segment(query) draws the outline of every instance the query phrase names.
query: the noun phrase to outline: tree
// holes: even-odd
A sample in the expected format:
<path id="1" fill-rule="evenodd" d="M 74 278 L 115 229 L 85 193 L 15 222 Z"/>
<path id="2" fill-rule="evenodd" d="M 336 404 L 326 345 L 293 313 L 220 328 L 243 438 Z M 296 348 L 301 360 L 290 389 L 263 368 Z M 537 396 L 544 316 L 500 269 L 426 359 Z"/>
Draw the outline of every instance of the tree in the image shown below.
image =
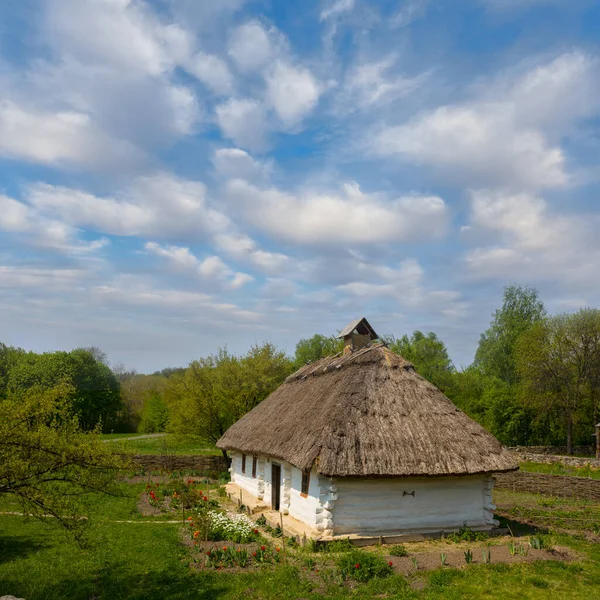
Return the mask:
<path id="1" fill-rule="evenodd" d="M 562 420 L 567 441 L 567 453 L 571 454 L 573 450 L 574 427 L 580 422 L 587 422 L 589 428 L 598 390 L 598 376 L 597 371 L 600 366 L 600 311 L 588 309 L 572 314 L 564 314 L 545 319 L 537 323 L 519 339 L 516 352 L 518 371 L 522 379 L 521 392 L 525 403 L 550 415 L 556 415 Z"/>
<path id="2" fill-rule="evenodd" d="M 158 392 L 154 391 L 150 395 L 143 409 L 139 426 L 138 431 L 145 433 L 165 432 L 169 419 L 169 411 L 166 404 Z"/>
<path id="3" fill-rule="evenodd" d="M 516 285 L 511 285 L 504 288 L 503 304 L 501 308 L 496 310 L 489 328 L 481 336 L 479 344 L 475 357 L 475 365 L 479 366 L 487 376 L 495 377 L 511 385 L 517 384 L 518 380 L 515 355 L 515 345 L 522 334 L 546 316 L 545 308 L 535 289 Z"/>
<path id="4" fill-rule="evenodd" d="M 217 353 L 191 363 L 183 376 L 174 376 L 169 378 L 165 395 L 170 411 L 170 427 L 174 432 L 195 435 L 207 441 L 216 442 L 234 422 L 259 403 L 283 382 L 293 369 L 291 363 L 284 353 L 267 343 L 262 345 L 253 346 L 245 356 L 238 357 L 229 353 L 226 348 L 219 349 Z"/>
<path id="5" fill-rule="evenodd" d="M 341 352 L 343 348 L 343 341 L 338 339 L 334 336 L 325 336 L 321 334 L 316 334 L 309 338 L 300 340 L 296 345 L 294 361 L 295 368 L 298 369 L 306 365 L 328 356 Z"/>
<path id="6" fill-rule="evenodd" d="M 60 384 L 48 390 L 30 388 L 18 398 L 8 398 L 0 401 L 0 494 L 10 495 L 18 500 L 24 513 L 36 516 L 52 515 L 57 523 L 80 539 L 86 522 L 82 517 L 81 497 L 93 492 L 116 493 L 115 478 L 119 471 L 126 466 L 122 458 L 112 453 L 108 444 L 103 444 L 98 433 L 83 433 L 72 410 L 73 388 L 66 384 Z"/>
<path id="7" fill-rule="evenodd" d="M 7 394 L 13 397 L 21 395 L 33 388 L 48 389 L 65 384 L 70 386 L 73 391 L 72 408 L 79 421 L 81 427 L 91 431 L 101 421 L 106 428 L 115 419 L 121 406 L 119 383 L 109 367 L 98 361 L 88 350 L 78 349 L 70 352 L 61 351 L 50 353 L 36 354 L 32 352 L 24 353 L 12 366 L 8 375 Z"/>
<path id="8" fill-rule="evenodd" d="M 412 362 L 417 372 L 444 392 L 452 386 L 452 375 L 455 369 L 448 355 L 447 349 L 443 341 L 438 338 L 432 331 L 426 334 L 416 329 L 410 338 L 406 335 L 399 339 L 392 339 L 389 344 L 389 348 L 406 359 Z"/>

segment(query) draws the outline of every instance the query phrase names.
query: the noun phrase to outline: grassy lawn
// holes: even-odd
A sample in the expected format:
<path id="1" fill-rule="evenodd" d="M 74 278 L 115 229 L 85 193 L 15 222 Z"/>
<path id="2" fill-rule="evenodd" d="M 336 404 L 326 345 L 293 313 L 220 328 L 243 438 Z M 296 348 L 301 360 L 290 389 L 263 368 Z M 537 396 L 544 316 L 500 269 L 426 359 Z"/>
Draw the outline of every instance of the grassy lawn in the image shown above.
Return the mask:
<path id="1" fill-rule="evenodd" d="M 180 525 L 163 522 L 167 517 L 141 517 L 135 505 L 146 484 L 121 485 L 122 497 L 98 497 L 90 499 L 89 508 L 93 516 L 89 528 L 90 545 L 82 550 L 48 522 L 26 521 L 19 517 L 0 515 L 0 595 L 11 594 L 31 600 L 147 599 L 165 598 L 176 599 L 268 600 L 365 598 L 464 599 L 472 598 L 535 599 L 588 599 L 600 596 L 600 546 L 584 540 L 581 536 L 555 535 L 556 543 L 573 549 L 581 555 L 581 560 L 573 562 L 546 561 L 508 566 L 504 564 L 472 565 L 457 569 L 447 567 L 407 576 L 393 575 L 385 579 L 342 585 L 320 580 L 318 574 L 306 572 L 302 565 L 316 557 L 305 550 L 297 550 L 299 557 L 294 566 L 269 565 L 260 569 L 229 573 L 210 570 L 193 571 L 189 564 L 189 556 L 179 537 Z M 598 505 L 555 504 L 545 507 L 539 496 L 498 491 L 497 504 L 509 510 L 529 507 L 532 516 L 542 518 L 554 509 L 583 511 L 596 515 L 600 510 Z M 2 498 L 0 511 L 18 510 L 15 505 Z M 117 520 L 131 520 L 131 523 L 116 523 Z M 432 542 L 433 548 L 442 542 Z"/>
<path id="2" fill-rule="evenodd" d="M 520 467 L 522 471 L 534 472 L 547 474 L 558 475 L 576 476 L 596 479 L 600 479 L 600 470 L 589 466 L 577 468 L 560 464 L 549 464 L 530 462 L 521 462 Z"/>
<path id="3" fill-rule="evenodd" d="M 191 455 L 221 455 L 220 450 L 216 449 L 213 444 L 191 437 L 172 434 L 166 434 L 160 437 L 141 437 L 143 434 L 130 434 L 125 437 L 115 437 L 121 434 L 114 434 L 115 441 L 109 442 L 112 448 L 116 451 L 135 454 L 168 454 Z M 103 436 L 110 440 L 111 433 Z"/>

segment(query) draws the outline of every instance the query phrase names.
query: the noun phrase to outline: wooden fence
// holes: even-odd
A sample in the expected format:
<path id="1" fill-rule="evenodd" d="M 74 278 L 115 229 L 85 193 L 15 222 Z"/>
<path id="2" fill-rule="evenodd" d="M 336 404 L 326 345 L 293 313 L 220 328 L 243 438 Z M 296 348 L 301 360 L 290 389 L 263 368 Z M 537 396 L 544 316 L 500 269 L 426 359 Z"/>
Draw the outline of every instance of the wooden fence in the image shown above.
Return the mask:
<path id="1" fill-rule="evenodd" d="M 136 464 L 150 471 L 175 471 L 192 470 L 202 472 L 220 472 L 227 471 L 229 466 L 225 458 L 221 456 L 213 455 L 179 455 L 159 454 L 155 455 L 146 454 L 142 455 L 127 455 Z"/>
<path id="2" fill-rule="evenodd" d="M 506 473 L 499 473 L 494 475 L 496 482 L 496 488 L 514 491 L 536 493 L 552 496 L 568 498 L 579 498 L 595 500 L 600 500 L 600 480 L 581 477 L 552 475 L 530 472 L 517 471 Z"/>

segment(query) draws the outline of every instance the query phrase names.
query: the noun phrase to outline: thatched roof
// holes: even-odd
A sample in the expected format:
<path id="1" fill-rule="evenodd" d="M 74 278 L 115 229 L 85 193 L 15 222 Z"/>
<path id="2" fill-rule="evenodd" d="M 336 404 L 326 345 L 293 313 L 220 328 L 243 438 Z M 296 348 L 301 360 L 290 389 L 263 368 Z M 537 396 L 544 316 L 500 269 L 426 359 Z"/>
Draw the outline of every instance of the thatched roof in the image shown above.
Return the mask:
<path id="1" fill-rule="evenodd" d="M 267 455 L 284 460 L 302 469 L 310 469 L 315 462 L 318 472 L 328 476 L 426 476 L 461 475 L 514 470 L 519 467 L 515 460 L 490 433 L 463 413 L 438 389 L 416 373 L 411 364 L 380 343 L 345 355 L 325 358 L 304 367 L 290 377 L 266 399 L 232 426 L 217 443 L 217 447 L 246 453 Z"/>

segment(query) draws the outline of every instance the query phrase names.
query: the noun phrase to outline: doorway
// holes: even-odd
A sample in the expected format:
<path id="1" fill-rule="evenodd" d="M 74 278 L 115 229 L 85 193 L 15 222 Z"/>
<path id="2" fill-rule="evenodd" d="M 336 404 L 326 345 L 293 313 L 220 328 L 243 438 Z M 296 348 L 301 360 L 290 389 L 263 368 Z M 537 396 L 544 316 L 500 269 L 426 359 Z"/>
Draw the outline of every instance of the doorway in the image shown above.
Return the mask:
<path id="1" fill-rule="evenodd" d="M 280 510 L 280 500 L 281 478 L 281 465 L 272 462 L 271 485 L 272 490 L 271 497 L 271 501 L 272 509 L 278 511 Z"/>

